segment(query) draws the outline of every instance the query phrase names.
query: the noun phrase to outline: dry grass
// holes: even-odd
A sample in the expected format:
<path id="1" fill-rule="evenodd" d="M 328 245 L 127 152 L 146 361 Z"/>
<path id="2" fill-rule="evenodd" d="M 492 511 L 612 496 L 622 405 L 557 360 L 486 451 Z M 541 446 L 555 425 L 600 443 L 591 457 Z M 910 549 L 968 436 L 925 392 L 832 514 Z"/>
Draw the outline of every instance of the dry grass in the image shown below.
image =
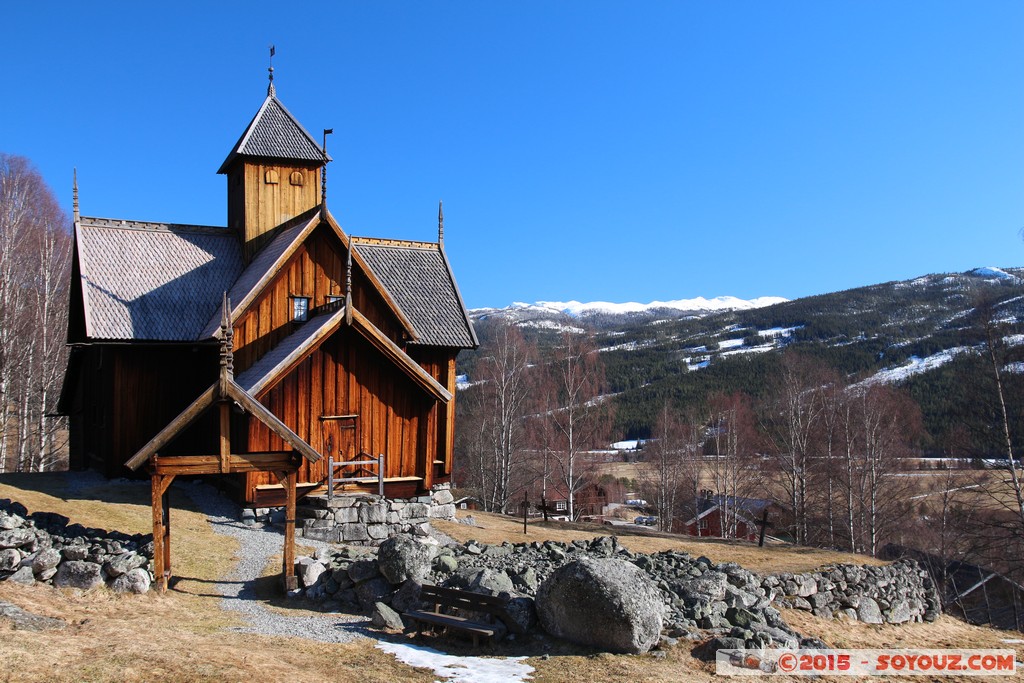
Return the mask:
<path id="1" fill-rule="evenodd" d="M 64 619 L 70 625 L 64 630 L 39 633 L 13 630 L 7 622 L 0 622 L 0 681 L 190 682 L 195 681 L 334 681 L 385 682 L 397 680 L 434 681 L 432 674 L 403 665 L 365 639 L 343 645 L 233 633 L 226 629 L 239 624 L 233 615 L 222 610 L 212 582 L 231 571 L 238 543 L 229 537 L 216 534 L 191 501 L 172 487 L 172 559 L 177 581 L 166 595 L 122 596 L 102 589 L 88 593 L 40 586 L 28 588 L 0 582 L 0 598 L 37 614 Z M 17 500 L 33 511 L 57 511 L 84 525 L 135 533 L 152 531 L 148 484 L 112 482 L 71 495 L 67 483 L 74 473 L 62 474 L 0 476 L 0 497 Z M 269 598 L 277 578 L 262 580 Z M 272 560 L 269 574 L 279 565 Z M 290 614 L 304 613 L 292 607 Z"/>
<path id="2" fill-rule="evenodd" d="M 492 544 L 508 541 L 515 543 L 548 540 L 566 542 L 581 538 L 615 535 L 621 544 L 634 552 L 653 553 L 668 550 L 681 550 L 695 557 L 706 556 L 714 562 L 736 562 L 752 571 L 765 572 L 796 572 L 809 571 L 831 563 L 886 564 L 868 556 L 786 545 L 772 545 L 761 548 L 747 541 L 689 538 L 646 530 L 590 524 L 575 524 L 530 522 L 524 535 L 522 521 L 503 515 L 474 511 L 459 511 L 460 517 L 472 516 L 477 526 L 451 522 L 433 522 L 437 528 L 460 542 L 471 540 Z"/>
<path id="3" fill-rule="evenodd" d="M 231 538 L 216 535 L 187 498 L 174 492 L 172 519 L 175 570 L 182 578 L 167 595 L 121 596 L 102 590 L 84 594 L 41 586 L 26 588 L 0 582 L 0 598 L 38 614 L 64 619 L 69 625 L 65 630 L 37 633 L 12 630 L 8 623 L 0 621 L 0 681 L 190 682 L 357 681 L 436 681 L 435 674 L 403 665 L 365 639 L 342 645 L 235 633 L 228 629 L 237 623 L 223 611 L 210 583 L 230 570 L 236 546 Z M 537 683 L 620 681 L 673 682 L 715 680 L 712 665 L 691 657 L 692 644 L 684 642 L 660 655 L 625 656 L 603 654 L 549 640 L 499 644 L 489 655 L 527 655 Z M 66 488 L 67 475 L 0 476 L 0 497 L 14 498 L 33 510 L 58 511 L 79 523 L 129 532 L 149 532 L 148 486 L 115 482 L 71 496 Z M 821 620 L 794 610 L 785 616 L 797 630 L 820 637 L 835 647 L 955 647 L 1016 648 L 1019 659 L 1024 655 L 1021 646 L 1001 643 L 1015 634 L 975 627 L 945 617 L 936 623 L 893 627 Z M 620 536 L 620 542 L 635 551 L 648 552 L 674 548 L 720 561 L 735 561 L 759 571 L 801 570 L 836 561 L 868 562 L 871 558 L 819 551 L 776 547 L 763 549 L 741 542 L 683 540 L 642 532 Z M 460 541 L 472 538 L 490 543 L 587 538 L 608 534 L 608 528 L 530 525 L 524 537 L 521 522 L 500 516 L 473 513 L 481 527 L 440 523 L 436 525 Z M 301 615 L 296 605 L 276 599 L 272 589 L 277 560 L 272 560 L 260 592 L 275 608 Z M 466 642 L 444 641 L 432 643 L 454 654 L 477 655 Z M 105 496 L 118 504 L 100 502 Z"/>

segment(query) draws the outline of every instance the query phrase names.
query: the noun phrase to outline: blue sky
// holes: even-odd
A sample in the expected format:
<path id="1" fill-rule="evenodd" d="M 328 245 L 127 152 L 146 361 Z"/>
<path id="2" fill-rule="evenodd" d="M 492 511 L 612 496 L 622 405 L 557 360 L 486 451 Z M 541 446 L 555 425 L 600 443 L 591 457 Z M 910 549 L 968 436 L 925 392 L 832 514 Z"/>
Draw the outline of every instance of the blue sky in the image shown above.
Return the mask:
<path id="1" fill-rule="evenodd" d="M 0 150 L 31 158 L 70 213 L 72 167 L 78 168 L 83 215 L 221 225 L 226 222 L 225 179 L 214 173 L 265 97 L 268 44 L 278 48 L 274 63 L 278 97 L 315 136 L 332 127 L 329 197 L 332 212 L 351 234 L 435 240 L 437 200 L 445 200 L 446 247 L 469 307 L 539 300 L 651 301 L 706 296 L 802 296 L 938 272 L 1024 264 L 1024 2 L 1002 2 L 532 2 L 368 2 L 308 3 L 196 3 L 19 3 L 5 8 Z"/>

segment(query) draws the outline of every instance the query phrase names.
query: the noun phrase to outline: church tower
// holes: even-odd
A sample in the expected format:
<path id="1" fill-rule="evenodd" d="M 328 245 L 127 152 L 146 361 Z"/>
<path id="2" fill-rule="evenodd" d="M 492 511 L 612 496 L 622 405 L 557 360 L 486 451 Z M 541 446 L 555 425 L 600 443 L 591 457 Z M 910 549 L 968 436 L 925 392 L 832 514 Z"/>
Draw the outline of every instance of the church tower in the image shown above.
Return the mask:
<path id="1" fill-rule="evenodd" d="M 321 172 L 326 161 L 330 161 L 311 136 L 277 98 L 272 73 L 266 99 L 218 171 L 228 177 L 228 226 L 237 231 L 243 244 L 244 259 L 247 264 L 273 236 L 275 228 L 292 218 L 318 205 L 321 201 Z"/>

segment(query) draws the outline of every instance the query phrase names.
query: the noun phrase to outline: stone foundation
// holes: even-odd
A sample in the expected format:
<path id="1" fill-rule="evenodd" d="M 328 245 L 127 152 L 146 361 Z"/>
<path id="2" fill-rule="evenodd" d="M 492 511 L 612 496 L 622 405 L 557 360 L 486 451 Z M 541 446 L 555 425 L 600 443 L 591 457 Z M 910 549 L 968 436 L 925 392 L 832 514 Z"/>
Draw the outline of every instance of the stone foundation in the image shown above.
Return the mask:
<path id="1" fill-rule="evenodd" d="M 425 535 L 429 532 L 429 522 L 434 519 L 451 520 L 455 519 L 455 508 L 448 484 L 439 484 L 432 488 L 431 494 L 405 499 L 388 499 L 367 493 L 335 495 L 330 501 L 326 495 L 305 497 L 296 508 L 296 531 L 299 536 L 328 542 L 358 545 L 378 545 L 391 536 L 406 533 Z"/>

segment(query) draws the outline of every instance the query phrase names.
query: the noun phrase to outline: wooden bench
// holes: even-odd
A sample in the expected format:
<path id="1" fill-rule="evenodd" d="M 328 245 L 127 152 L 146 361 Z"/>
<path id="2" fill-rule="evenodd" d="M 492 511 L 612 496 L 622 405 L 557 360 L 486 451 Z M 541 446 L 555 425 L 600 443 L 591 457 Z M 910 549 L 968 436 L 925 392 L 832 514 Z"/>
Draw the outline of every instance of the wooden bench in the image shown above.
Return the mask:
<path id="1" fill-rule="evenodd" d="M 422 585 L 421 590 L 421 601 L 434 604 L 433 611 L 409 610 L 402 615 L 416 622 L 416 636 L 420 636 L 424 624 L 443 627 L 446 631 L 453 630 L 469 634 L 472 638 L 474 647 L 478 647 L 480 637 L 493 638 L 499 630 L 499 625 L 476 620 L 480 617 L 462 616 L 468 614 L 489 614 L 503 622 L 507 629 L 517 634 L 522 634 L 527 631 L 507 612 L 509 598 L 488 595 L 455 589 L 428 585 Z"/>

